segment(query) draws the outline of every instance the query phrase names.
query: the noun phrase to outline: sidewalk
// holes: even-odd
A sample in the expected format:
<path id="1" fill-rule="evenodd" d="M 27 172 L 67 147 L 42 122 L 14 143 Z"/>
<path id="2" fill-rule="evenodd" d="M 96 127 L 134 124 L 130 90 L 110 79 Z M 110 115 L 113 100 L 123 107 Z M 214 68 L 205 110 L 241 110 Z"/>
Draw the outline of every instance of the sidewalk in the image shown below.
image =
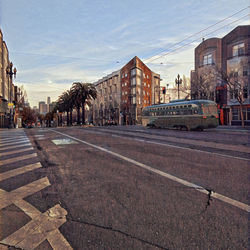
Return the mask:
<path id="1" fill-rule="evenodd" d="M 241 126 L 231 125 L 233 126 L 225 125 L 219 125 L 216 129 L 224 130 L 228 130 L 241 131 L 246 131 L 246 132 L 250 131 L 250 126 L 245 126 L 244 128 Z"/>

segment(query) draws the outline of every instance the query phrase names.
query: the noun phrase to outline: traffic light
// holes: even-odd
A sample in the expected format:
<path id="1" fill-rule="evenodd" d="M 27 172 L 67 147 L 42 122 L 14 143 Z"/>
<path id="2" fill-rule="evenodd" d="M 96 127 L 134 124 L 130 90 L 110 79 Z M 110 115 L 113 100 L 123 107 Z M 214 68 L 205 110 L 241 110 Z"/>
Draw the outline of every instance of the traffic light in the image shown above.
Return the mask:
<path id="1" fill-rule="evenodd" d="M 166 92 L 166 88 L 164 86 L 162 89 L 162 92 L 165 96 Z"/>

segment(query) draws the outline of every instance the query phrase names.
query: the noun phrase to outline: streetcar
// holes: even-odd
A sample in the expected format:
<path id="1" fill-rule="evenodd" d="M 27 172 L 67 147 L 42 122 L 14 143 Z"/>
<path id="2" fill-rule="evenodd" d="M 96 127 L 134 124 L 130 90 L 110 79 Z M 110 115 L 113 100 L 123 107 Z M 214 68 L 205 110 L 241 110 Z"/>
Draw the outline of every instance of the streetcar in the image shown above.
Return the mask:
<path id="1" fill-rule="evenodd" d="M 208 100 L 176 100 L 166 104 L 161 104 L 150 106 L 143 108 L 142 113 L 142 125 L 150 127 L 159 128 L 172 128 L 184 130 L 201 130 L 209 128 L 215 128 L 219 125 L 218 112 L 216 103 L 212 101 Z"/>

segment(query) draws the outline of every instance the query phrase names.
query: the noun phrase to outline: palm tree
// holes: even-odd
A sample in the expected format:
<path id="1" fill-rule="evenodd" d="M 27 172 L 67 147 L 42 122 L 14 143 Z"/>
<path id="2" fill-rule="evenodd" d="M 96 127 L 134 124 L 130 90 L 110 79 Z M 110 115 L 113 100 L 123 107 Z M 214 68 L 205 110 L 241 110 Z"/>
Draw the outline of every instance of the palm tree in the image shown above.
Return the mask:
<path id="1" fill-rule="evenodd" d="M 61 104 L 61 109 L 65 112 L 67 113 L 67 126 L 72 125 L 72 115 L 73 105 L 72 92 L 70 91 L 66 91 L 60 96 L 59 97 L 59 101 L 58 99 L 59 105 L 60 106 Z M 70 120 L 69 117 L 69 112 L 70 114 Z"/>
<path id="2" fill-rule="evenodd" d="M 95 99 L 97 96 L 97 92 L 94 85 L 90 83 L 88 83 L 74 82 L 71 89 L 72 91 L 72 95 L 74 99 L 74 104 L 77 109 L 78 125 L 80 122 L 80 106 L 82 109 L 82 124 L 85 124 L 85 105 L 86 103 L 89 107 L 91 105 L 90 101 L 91 99 Z"/>

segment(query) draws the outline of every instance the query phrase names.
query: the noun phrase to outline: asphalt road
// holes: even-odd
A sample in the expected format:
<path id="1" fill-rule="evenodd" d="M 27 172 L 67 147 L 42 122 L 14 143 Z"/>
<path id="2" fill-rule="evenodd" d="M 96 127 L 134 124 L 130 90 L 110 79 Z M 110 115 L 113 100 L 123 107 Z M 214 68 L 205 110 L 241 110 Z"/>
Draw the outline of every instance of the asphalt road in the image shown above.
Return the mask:
<path id="1" fill-rule="evenodd" d="M 148 129 L 138 126 L 126 126 L 122 127 L 107 127 L 39 128 L 25 130 L 34 151 L 26 150 L 27 154 L 36 153 L 41 166 L 25 173 L 0 181 L 0 189 L 10 192 L 41 179 L 48 178 L 50 184 L 25 197 L 24 201 L 36 208 L 41 214 L 58 205 L 66 215 L 66 220 L 58 227 L 61 234 L 73 249 L 248 249 L 249 181 L 249 131 L 216 129 L 198 132 L 152 129 Z M 9 230 L 3 230 L 1 240 L 30 221 L 30 218 L 25 214 L 21 219 L 9 224 Z M 14 217 L 21 213 L 14 205 L 1 209 L 2 218 L 6 215 Z M 20 168 L 17 163 L 2 162 L 3 168 L 0 164 L 1 173 Z M 47 237 L 36 249 L 50 249 L 52 244 Z M 22 164 L 32 164 L 34 159 L 21 159 Z M 11 158 L 14 154 L 1 157 L 2 161 Z M 21 157 L 17 151 L 14 157 Z"/>

